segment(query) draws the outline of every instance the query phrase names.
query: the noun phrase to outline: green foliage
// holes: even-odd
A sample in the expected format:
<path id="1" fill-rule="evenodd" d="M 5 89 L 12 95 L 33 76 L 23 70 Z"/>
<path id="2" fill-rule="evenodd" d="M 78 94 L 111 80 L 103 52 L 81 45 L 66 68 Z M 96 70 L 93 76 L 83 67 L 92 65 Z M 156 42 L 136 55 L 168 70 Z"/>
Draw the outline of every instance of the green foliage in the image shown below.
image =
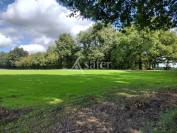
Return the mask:
<path id="1" fill-rule="evenodd" d="M 48 69 L 53 68 L 57 68 L 58 56 L 55 52 L 49 50 L 47 54 L 45 53 L 38 53 L 27 56 L 22 58 L 18 61 L 17 60 L 15 64 L 16 66 L 17 67 L 21 68 L 36 69 L 43 69 L 50 68 Z"/>
<path id="2" fill-rule="evenodd" d="M 21 57 L 24 57 L 28 55 L 28 52 L 24 51 L 23 48 L 16 48 L 12 50 L 8 53 L 8 65 L 11 67 L 16 67 L 15 63 L 20 60 Z"/>
<path id="3" fill-rule="evenodd" d="M 167 68 L 169 68 L 169 63 L 177 62 L 177 35 L 173 32 L 161 30 L 151 30 L 148 28 L 143 29 L 145 30 L 140 30 L 135 26 L 125 28 L 121 31 L 117 31 L 112 25 L 106 25 L 103 23 L 97 23 L 88 29 L 88 30 L 80 32 L 74 39 L 70 34 L 62 34 L 55 42 L 55 44 L 48 48 L 47 52 L 42 53 L 38 53 L 27 55 L 27 52 L 20 48 L 16 48 L 8 53 L 0 53 L 0 67 L 5 68 L 16 68 L 41 69 L 64 68 L 71 68 L 78 57 L 81 59 L 79 63 L 84 67 L 86 63 L 90 65 L 94 62 L 96 63 L 101 62 L 111 62 L 113 69 L 153 69 L 157 68 L 159 63 L 165 63 Z"/>
<path id="4" fill-rule="evenodd" d="M 115 47 L 112 51 L 112 63 L 114 64 L 115 68 L 130 69 L 154 69 L 158 64 L 159 63 L 165 63 L 165 61 L 173 62 L 177 59 L 175 55 L 176 55 L 177 48 L 177 38 L 176 34 L 168 31 L 164 31 L 160 30 L 156 31 L 151 31 L 148 29 L 140 31 L 138 30 L 134 27 L 129 27 L 131 28 L 127 28 L 122 32 L 120 32 L 117 38 L 117 42 L 115 43 Z"/>
<path id="5" fill-rule="evenodd" d="M 56 44 L 56 50 L 58 54 L 59 58 L 59 63 L 58 61 L 60 68 L 65 67 L 63 68 L 68 67 L 72 65 L 69 63 L 73 62 L 71 61 L 72 55 L 72 51 L 74 47 L 74 41 L 71 35 L 69 34 L 64 34 L 60 35 L 59 39 L 55 42 Z"/>
<path id="6" fill-rule="evenodd" d="M 21 58 L 21 60 L 16 62 L 16 66 L 18 67 L 25 68 L 46 68 L 47 65 L 46 62 L 47 64 L 46 60 L 47 62 L 45 55 L 45 53 L 38 53 L 36 54 L 30 55 L 26 57 Z"/>
<path id="7" fill-rule="evenodd" d="M 53 47 L 49 47 L 47 53 L 46 54 L 46 58 L 47 62 L 46 60 L 47 68 L 57 68 L 58 64 L 59 57 L 57 51 L 56 50 L 56 46 L 51 46 Z"/>
<path id="8" fill-rule="evenodd" d="M 102 44 L 100 44 L 100 42 L 98 34 L 99 30 L 98 28 L 99 24 L 97 25 L 96 25 L 88 30 L 89 31 L 82 32 L 79 34 L 77 39 L 80 46 L 81 46 L 82 50 L 82 55 L 84 56 L 85 60 L 90 61 L 95 61 L 99 59 L 103 59 L 104 55 L 102 49 Z"/>
<path id="9" fill-rule="evenodd" d="M 7 66 L 8 58 L 8 54 L 3 52 L 0 52 L 0 67 L 2 68 L 6 68 Z"/>
<path id="10" fill-rule="evenodd" d="M 146 39 L 142 38 L 142 34 L 138 31 L 132 27 L 130 28 L 129 28 L 124 31 L 126 33 L 120 33 L 116 43 L 115 47 L 112 52 L 112 62 L 113 62 L 115 67 L 117 68 L 128 69 L 132 69 L 138 67 L 135 65 L 139 64 L 140 65 L 139 68 L 142 69 L 141 66 L 144 54 L 145 50 L 146 52 L 146 47 L 145 40 Z"/>
<path id="11" fill-rule="evenodd" d="M 72 16 L 77 14 L 77 11 L 80 11 L 80 14 L 86 18 L 91 18 L 92 20 L 99 21 L 99 20 L 103 21 L 107 23 L 115 23 L 117 26 L 122 27 L 129 26 L 133 23 L 134 24 L 141 29 L 148 27 L 151 29 L 169 29 L 169 28 L 177 26 L 177 11 L 176 13 L 177 8 L 177 4 L 176 0 L 81 0 L 58 0 L 59 2 L 73 10 Z"/>
<path id="12" fill-rule="evenodd" d="M 86 31 L 80 33 L 77 37 L 77 41 L 81 48 L 82 57 L 83 61 L 85 61 L 89 63 L 92 62 L 107 61 L 109 62 L 110 61 L 110 57 L 111 51 L 113 47 L 116 40 L 115 40 L 117 36 L 118 32 L 110 25 L 105 26 L 105 25 L 101 23 L 98 23 Z"/>
<path id="13" fill-rule="evenodd" d="M 46 53 L 38 53 L 32 54 L 26 57 L 21 58 L 18 62 L 17 60 L 15 65 L 20 68 L 37 69 L 44 69 L 59 68 L 68 67 L 70 68 L 73 63 L 73 58 L 75 57 L 74 55 L 76 51 L 77 53 L 76 45 L 75 47 L 74 41 L 71 35 L 67 34 L 62 34 L 57 41 L 56 41 L 54 46 L 49 47 Z"/>

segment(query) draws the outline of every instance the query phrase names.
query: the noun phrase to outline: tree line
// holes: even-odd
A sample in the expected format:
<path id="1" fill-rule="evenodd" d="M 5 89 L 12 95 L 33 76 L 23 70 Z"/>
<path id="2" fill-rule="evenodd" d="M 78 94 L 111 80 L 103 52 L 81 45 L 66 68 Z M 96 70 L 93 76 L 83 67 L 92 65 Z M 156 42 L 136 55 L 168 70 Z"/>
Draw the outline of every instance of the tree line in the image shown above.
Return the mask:
<path id="1" fill-rule="evenodd" d="M 78 58 L 80 59 L 79 61 L 80 65 L 84 68 L 84 63 L 86 62 L 90 63 L 97 62 L 111 62 L 111 69 L 155 69 L 159 63 L 168 63 L 177 61 L 177 37 L 176 33 L 170 31 L 162 30 L 151 30 L 148 28 L 144 28 L 143 30 L 139 30 L 136 26 L 130 26 L 118 31 L 111 25 L 105 25 L 102 23 L 98 23 L 93 26 L 87 30 L 80 32 L 75 38 L 69 34 L 65 33 L 59 36 L 55 43 L 48 48 L 46 52 L 42 53 L 29 54 L 29 53 L 21 48 L 16 48 L 7 53 L 3 52 L 0 52 L 0 68 L 9 68 L 32 69 L 57 69 L 66 68 L 70 69 Z"/>

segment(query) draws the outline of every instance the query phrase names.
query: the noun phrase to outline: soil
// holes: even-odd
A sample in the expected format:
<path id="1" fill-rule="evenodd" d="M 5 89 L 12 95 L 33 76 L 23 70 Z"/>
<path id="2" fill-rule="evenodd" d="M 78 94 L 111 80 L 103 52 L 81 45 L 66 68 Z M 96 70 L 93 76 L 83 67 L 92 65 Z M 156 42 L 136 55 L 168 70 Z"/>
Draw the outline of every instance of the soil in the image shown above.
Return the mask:
<path id="1" fill-rule="evenodd" d="M 143 96 L 125 98 L 122 102 L 116 103 L 118 102 L 106 102 L 100 103 L 96 101 L 94 105 L 87 107 L 70 109 L 66 108 L 61 111 L 61 109 L 56 109 L 52 111 L 53 121 L 46 127 L 40 129 L 33 127 L 31 132 L 42 133 L 141 133 L 142 130 L 145 133 L 151 133 L 152 128 L 157 127 L 160 117 L 160 112 L 165 112 L 169 109 L 177 106 L 177 89 L 172 91 L 166 91 L 162 92 L 154 93 L 147 97 Z M 28 110 L 7 110 L 1 107 L 0 110 L 0 122 L 7 122 L 12 121 L 16 119 L 21 115 L 30 111 Z M 96 98 L 91 98 L 91 100 L 96 100 Z"/>
<path id="2" fill-rule="evenodd" d="M 79 133 L 134 133 L 141 133 L 142 129 L 144 133 L 150 133 L 152 129 L 153 128 L 158 126 L 158 124 L 160 116 L 160 112 L 164 112 L 168 110 L 170 108 L 176 107 L 177 105 L 177 90 L 173 90 L 175 91 L 161 92 L 155 93 L 148 97 L 143 97 L 145 96 L 138 97 L 126 98 L 123 103 L 118 103 L 106 102 L 97 104 L 91 107 L 86 108 L 82 108 L 75 111 L 73 111 L 66 115 L 56 115 L 55 120 L 56 120 L 53 127 L 48 130 L 48 132 L 53 133 L 72 133 L 70 132 Z M 61 123 L 61 119 L 63 120 Z"/>
<path id="3" fill-rule="evenodd" d="M 18 109 L 14 110 L 16 109 L 13 110 L 4 108 L 5 107 L 0 107 L 0 124 L 4 124 L 17 120 L 20 116 L 28 113 L 32 111 L 32 109 Z"/>

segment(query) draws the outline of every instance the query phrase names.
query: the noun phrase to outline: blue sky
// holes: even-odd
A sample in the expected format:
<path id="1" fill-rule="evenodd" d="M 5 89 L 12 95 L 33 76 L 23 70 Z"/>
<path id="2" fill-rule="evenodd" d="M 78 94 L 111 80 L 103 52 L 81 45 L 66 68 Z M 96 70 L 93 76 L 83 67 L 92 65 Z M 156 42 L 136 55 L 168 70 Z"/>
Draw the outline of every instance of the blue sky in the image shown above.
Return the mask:
<path id="1" fill-rule="evenodd" d="M 8 51 L 16 47 L 21 47 L 31 53 L 39 52 L 43 52 L 58 38 L 60 34 L 65 33 L 69 33 L 74 36 L 81 31 L 88 29 L 93 23 L 93 22 L 87 19 L 70 17 L 68 17 L 71 12 L 64 7 L 60 5 L 54 0 L 0 0 L 0 51 Z"/>
<path id="2" fill-rule="evenodd" d="M 0 9 L 1 11 L 6 9 L 7 6 L 15 1 L 16 0 L 0 0 Z"/>
<path id="3" fill-rule="evenodd" d="M 14 2 L 14 0 L 0 0 L 0 13 L 4 11 L 6 9 L 8 5 Z M 1 48 L 0 46 L 0 51 L 8 51 L 10 49 L 8 48 Z M 0 30 L 2 26 L 0 24 Z"/>

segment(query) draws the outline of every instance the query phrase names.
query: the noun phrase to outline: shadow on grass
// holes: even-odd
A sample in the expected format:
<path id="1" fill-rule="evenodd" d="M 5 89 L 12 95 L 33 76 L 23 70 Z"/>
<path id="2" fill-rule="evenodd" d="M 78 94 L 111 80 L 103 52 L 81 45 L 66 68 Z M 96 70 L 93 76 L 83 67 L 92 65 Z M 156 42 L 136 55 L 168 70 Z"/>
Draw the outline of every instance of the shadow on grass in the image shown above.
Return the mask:
<path id="1" fill-rule="evenodd" d="M 87 99 L 87 97 L 95 97 L 99 99 L 104 99 L 106 94 L 113 94 L 119 97 L 123 96 L 130 97 L 154 91 L 169 88 L 173 88 L 177 86 L 177 80 L 176 75 L 172 73 L 156 72 L 138 72 L 126 71 L 128 72 L 120 73 L 98 74 L 82 74 L 64 75 L 36 74 L 28 75 L 30 74 L 16 75 L 0 75 L 0 103 L 3 106 L 12 108 L 17 107 L 39 106 L 44 105 L 52 105 L 64 103 L 64 104 L 75 103 L 81 104 L 84 97 Z"/>
<path id="2" fill-rule="evenodd" d="M 84 74 L 62 75 L 39 74 L 13 75 L 0 75 L 0 104 L 3 106 L 12 108 L 23 107 L 39 107 L 35 110 L 26 115 L 17 114 L 20 118 L 15 117 L 15 121 L 1 127 L 2 131 L 14 131 L 27 132 L 31 131 L 42 132 L 69 132 L 76 131 L 85 132 L 89 131 L 94 132 L 98 132 L 106 127 L 106 130 L 112 132 L 122 132 L 131 128 L 140 130 L 148 124 L 144 123 L 148 120 L 154 122 L 159 121 L 159 112 L 164 110 L 160 108 L 162 107 L 166 109 L 167 104 L 169 107 L 177 101 L 175 93 L 155 93 L 158 91 L 163 91 L 167 89 L 174 89 L 177 85 L 177 79 L 175 73 L 157 72 L 130 72 L 123 73 L 95 74 Z M 81 108 L 77 108 L 77 106 L 81 106 Z M 46 108 L 39 108 L 44 107 Z"/>
<path id="3" fill-rule="evenodd" d="M 124 133 L 133 133 L 135 132 L 140 133 L 140 132 L 144 133 L 151 132 L 154 128 L 158 131 L 162 131 L 161 124 L 159 127 L 158 123 L 160 119 L 160 113 L 166 111 L 170 108 L 174 108 L 177 104 L 177 91 L 176 90 L 172 91 L 166 91 L 153 94 L 148 97 L 144 97 L 143 95 L 135 97 L 129 97 L 119 101 L 109 100 L 97 102 L 94 96 L 90 97 L 84 96 L 82 100 L 84 103 L 92 100 L 91 106 L 80 106 L 79 108 L 75 106 L 56 106 L 52 108 L 41 108 L 34 111 L 26 115 L 21 116 L 18 112 L 14 114 L 11 110 L 9 114 L 13 113 L 14 119 L 11 114 L 9 117 L 5 116 L 6 120 L 5 121 L 4 126 L 0 126 L 0 130 L 5 132 L 9 131 L 16 132 L 37 132 L 56 133 L 61 132 L 65 133 L 72 132 L 108 132 L 113 133 L 117 132 Z M 176 114 L 170 116 L 170 126 L 166 123 L 168 122 L 165 118 L 165 123 L 162 123 L 164 132 L 174 133 L 176 130 L 175 122 Z M 7 124 L 8 120 L 12 120 L 12 122 Z M 111 98 L 116 98 L 112 94 Z"/>

